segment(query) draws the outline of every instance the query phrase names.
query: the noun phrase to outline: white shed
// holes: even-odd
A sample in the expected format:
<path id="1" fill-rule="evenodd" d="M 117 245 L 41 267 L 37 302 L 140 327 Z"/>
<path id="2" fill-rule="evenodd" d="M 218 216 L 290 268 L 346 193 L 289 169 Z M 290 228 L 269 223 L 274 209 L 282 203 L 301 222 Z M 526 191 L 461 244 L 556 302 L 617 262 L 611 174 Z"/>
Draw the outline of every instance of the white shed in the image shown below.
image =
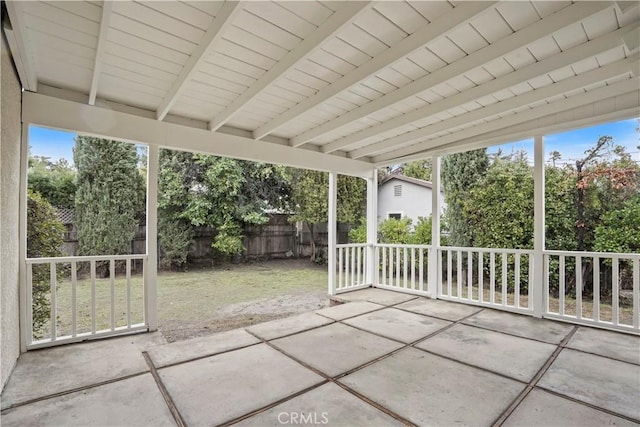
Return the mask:
<path id="1" fill-rule="evenodd" d="M 429 217 L 432 213 L 432 182 L 405 176 L 400 174 L 392 174 L 384 178 L 381 182 L 378 189 L 378 221 L 381 222 L 389 218 L 400 218 L 407 217 L 411 219 L 414 226 L 417 222 L 419 217 Z M 443 193 L 441 188 L 441 206 L 444 206 Z"/>

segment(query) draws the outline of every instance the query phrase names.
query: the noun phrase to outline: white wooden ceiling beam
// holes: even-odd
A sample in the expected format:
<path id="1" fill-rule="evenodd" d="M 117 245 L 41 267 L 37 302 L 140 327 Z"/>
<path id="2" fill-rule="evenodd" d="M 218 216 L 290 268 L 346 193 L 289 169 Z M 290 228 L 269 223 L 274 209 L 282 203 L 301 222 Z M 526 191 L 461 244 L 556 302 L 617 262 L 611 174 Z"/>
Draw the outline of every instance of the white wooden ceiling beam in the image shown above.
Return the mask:
<path id="1" fill-rule="evenodd" d="M 19 7 L 20 1 L 5 1 L 10 22 L 3 22 L 3 27 L 16 67 L 21 83 L 24 89 L 33 92 L 37 91 L 38 79 L 33 58 L 30 52 L 30 47 L 24 38 L 26 34 L 26 30 Z"/>
<path id="2" fill-rule="evenodd" d="M 259 139 L 272 132 L 299 116 L 340 93 L 408 55 L 420 48 L 427 42 L 436 39 L 468 22 L 479 14 L 494 6 L 498 2 L 492 1 L 481 1 L 477 2 L 461 2 L 450 12 L 418 30 L 398 43 L 336 81 L 322 89 L 318 92 L 254 131 L 254 138 Z"/>
<path id="3" fill-rule="evenodd" d="M 623 40 L 628 50 L 632 53 L 637 52 L 640 48 L 640 28 L 636 28 L 635 30 L 627 33 L 623 36 Z"/>
<path id="4" fill-rule="evenodd" d="M 201 41 L 189 58 L 168 93 L 164 98 L 157 109 L 156 114 L 158 120 L 163 120 L 173 106 L 184 87 L 201 64 L 217 41 L 221 38 L 224 33 L 226 28 L 231 25 L 234 18 L 242 9 L 242 2 L 236 1 L 226 1 L 203 36 Z"/>
<path id="5" fill-rule="evenodd" d="M 571 116 L 570 118 L 562 117 L 561 121 L 556 119 L 557 115 L 549 115 L 512 127 L 508 127 L 478 136 L 468 138 L 421 152 L 413 155 L 374 164 L 376 168 L 438 156 L 488 147 L 512 142 L 530 138 L 536 134 L 547 135 L 553 133 L 559 133 L 586 127 L 593 127 L 601 124 L 636 118 L 640 115 L 640 89 L 635 92 L 606 99 L 608 104 L 616 104 L 619 98 L 631 95 L 635 98 L 634 106 L 616 108 L 609 112 L 601 112 L 586 105 L 563 111 L 560 116 Z M 602 100 L 595 102 L 600 107 Z"/>
<path id="6" fill-rule="evenodd" d="M 348 112 L 330 121 L 309 130 L 291 139 L 291 146 L 299 146 L 312 140 L 406 99 L 449 80 L 456 76 L 464 74 L 474 69 L 555 32 L 567 26 L 567 22 L 577 22 L 612 6 L 609 2 L 582 2 L 567 7 L 547 17 L 477 51 L 396 90 Z M 340 145 L 336 144 L 330 150 L 336 150 L 341 149 Z"/>
<path id="7" fill-rule="evenodd" d="M 86 103 L 62 99 L 37 93 L 23 92 L 22 120 L 26 123 L 83 134 L 159 146 L 173 149 L 203 153 L 246 160 L 263 162 L 364 177 L 370 176 L 373 167 L 370 163 L 304 149 L 297 149 L 284 144 L 278 144 L 220 132 L 212 132 L 205 128 L 196 128 L 179 124 L 156 120 L 154 116 L 147 117 L 119 111 L 109 107 L 91 106 Z"/>
<path id="8" fill-rule="evenodd" d="M 630 57 L 587 72 L 549 85 L 508 99 L 428 126 L 355 150 L 349 154 L 349 158 L 356 159 L 400 148 L 401 144 L 405 144 L 428 138 L 440 132 L 444 131 L 485 118 L 505 113 L 521 106 L 536 103 L 560 94 L 566 93 L 623 75 L 633 72 L 633 68 L 637 66 L 640 56 L 636 54 Z"/>
<path id="9" fill-rule="evenodd" d="M 407 156 L 415 155 L 423 151 L 450 144 L 469 137 L 480 136 L 486 133 L 561 112 L 570 109 L 637 90 L 640 81 L 638 77 L 633 78 L 622 81 L 587 92 L 581 95 L 576 95 L 564 100 L 546 104 L 524 112 L 512 115 L 481 125 L 473 127 L 448 135 L 377 156 L 372 159 L 374 164 L 391 161 L 396 162 L 403 162 Z"/>
<path id="10" fill-rule="evenodd" d="M 89 105 L 94 105 L 96 99 L 102 65 L 103 54 L 106 46 L 107 38 L 107 34 L 109 29 L 113 3 L 111 0 L 104 0 L 102 6 L 102 11 L 99 34 L 94 63 L 93 75 L 90 90 L 89 99 L 88 101 Z"/>
<path id="11" fill-rule="evenodd" d="M 398 128 L 441 112 L 467 103 L 517 84 L 572 64 L 584 59 L 624 44 L 622 38 L 625 33 L 638 27 L 638 22 L 625 27 L 537 62 L 500 77 L 407 113 L 342 138 L 323 146 L 323 152 L 329 153 L 349 146 L 363 140 L 394 129 Z"/>
<path id="12" fill-rule="evenodd" d="M 362 12 L 368 9 L 371 3 L 361 1 L 345 2 L 330 18 L 306 38 L 275 65 L 265 73 L 250 87 L 231 103 L 228 107 L 209 122 L 209 129 L 215 131 L 227 122 L 233 116 L 271 84 L 282 76 L 302 61 L 314 53 L 325 41 L 330 39 L 360 16 Z"/>

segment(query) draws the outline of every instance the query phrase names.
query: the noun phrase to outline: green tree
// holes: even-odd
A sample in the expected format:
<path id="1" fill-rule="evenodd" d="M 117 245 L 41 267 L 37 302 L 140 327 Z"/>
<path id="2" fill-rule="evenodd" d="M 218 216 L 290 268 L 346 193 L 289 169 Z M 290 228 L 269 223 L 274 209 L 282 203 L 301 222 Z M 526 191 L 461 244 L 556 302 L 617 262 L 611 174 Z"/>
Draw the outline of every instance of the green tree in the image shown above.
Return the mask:
<path id="1" fill-rule="evenodd" d="M 328 173 L 316 171 L 299 169 L 291 169 L 291 208 L 294 213 L 290 219 L 292 221 L 300 221 L 306 223 L 311 232 L 312 260 L 317 261 L 321 260 L 322 256 L 317 250 L 317 225 L 328 221 Z M 358 224 L 364 215 L 366 202 L 365 181 L 357 177 L 339 176 L 337 185 L 338 189 L 337 218 L 338 222 L 353 224 Z"/>
<path id="2" fill-rule="evenodd" d="M 85 136 L 77 136 L 74 151 L 74 159 L 77 169 L 77 187 L 74 216 L 78 233 L 79 251 L 80 255 L 101 255 L 126 254 L 131 252 L 131 242 L 134 237 L 140 213 L 144 208 L 144 183 L 137 167 L 137 153 L 134 144 Z"/>
<path id="3" fill-rule="evenodd" d="M 464 202 L 463 214 L 469 221 L 471 239 L 477 247 L 528 249 L 533 247 L 533 179 L 532 170 L 524 160 L 514 161 L 506 161 L 497 159 L 480 182 L 467 196 Z"/>
<path id="4" fill-rule="evenodd" d="M 420 160 L 408 163 L 402 166 L 402 173 L 406 176 L 424 180 L 427 181 L 431 181 L 431 177 L 432 169 L 431 160 L 430 159 L 426 160 Z"/>
<path id="5" fill-rule="evenodd" d="M 596 251 L 626 253 L 636 253 L 640 252 L 640 194 L 636 194 L 635 196 L 625 202 L 621 208 L 609 212 L 603 215 L 601 224 L 596 227 L 595 234 L 594 248 Z"/>
<path id="6" fill-rule="evenodd" d="M 73 208 L 77 188 L 75 183 L 76 175 L 75 171 L 65 158 L 55 162 L 51 162 L 48 158 L 40 156 L 33 156 L 29 158 L 28 179 L 28 188 L 34 192 L 38 192 L 42 197 L 54 206 L 60 208 Z"/>
<path id="7" fill-rule="evenodd" d="M 245 224 L 260 225 L 268 221 L 267 212 L 271 210 L 287 210 L 290 196 L 289 177 L 286 167 L 237 160 L 208 155 L 166 150 L 161 150 L 159 176 L 159 231 L 161 262 L 162 267 L 181 267 L 186 264 L 189 250 L 193 243 L 195 227 L 206 227 L 215 229 L 216 234 L 212 246 L 215 255 L 225 258 L 241 254 L 244 250 L 242 230 Z"/>
<path id="8" fill-rule="evenodd" d="M 575 229 L 575 225 L 577 216 L 576 205 L 576 177 L 575 170 L 569 166 L 561 167 L 548 166 L 545 170 L 545 204 L 546 248 L 552 250 L 560 250 L 573 251 L 577 249 L 577 243 Z"/>
<path id="9" fill-rule="evenodd" d="M 474 246 L 471 221 L 468 217 L 464 207 L 469 195 L 485 175 L 489 165 L 489 160 L 485 148 L 471 151 L 444 156 L 442 160 L 442 177 L 447 207 L 445 218 L 449 228 L 449 239 L 451 244 L 455 246 Z"/>
<path id="10" fill-rule="evenodd" d="M 27 258 L 56 257 L 63 256 L 62 251 L 64 227 L 57 217 L 55 208 L 38 193 L 28 190 L 27 199 Z M 49 302 L 50 288 L 50 273 L 48 265 L 33 265 L 32 276 L 32 290 L 33 326 L 35 333 L 39 335 L 44 325 L 50 318 L 50 306 Z"/>

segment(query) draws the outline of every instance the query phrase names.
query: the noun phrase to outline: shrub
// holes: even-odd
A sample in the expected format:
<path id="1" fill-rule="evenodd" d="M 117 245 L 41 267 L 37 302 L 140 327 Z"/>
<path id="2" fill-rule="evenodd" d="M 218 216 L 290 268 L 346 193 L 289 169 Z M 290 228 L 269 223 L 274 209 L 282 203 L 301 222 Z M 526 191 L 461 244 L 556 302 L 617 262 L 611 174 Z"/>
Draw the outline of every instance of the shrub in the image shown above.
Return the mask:
<path id="1" fill-rule="evenodd" d="M 57 219 L 55 208 L 39 194 L 28 190 L 27 209 L 27 258 L 58 257 L 63 255 L 61 249 L 63 243 L 64 225 Z M 41 330 L 50 317 L 50 305 L 49 301 L 50 285 L 50 273 L 48 264 L 34 265 L 32 270 L 33 330 L 35 334 L 39 335 Z M 58 271 L 59 276 L 62 271 Z"/>

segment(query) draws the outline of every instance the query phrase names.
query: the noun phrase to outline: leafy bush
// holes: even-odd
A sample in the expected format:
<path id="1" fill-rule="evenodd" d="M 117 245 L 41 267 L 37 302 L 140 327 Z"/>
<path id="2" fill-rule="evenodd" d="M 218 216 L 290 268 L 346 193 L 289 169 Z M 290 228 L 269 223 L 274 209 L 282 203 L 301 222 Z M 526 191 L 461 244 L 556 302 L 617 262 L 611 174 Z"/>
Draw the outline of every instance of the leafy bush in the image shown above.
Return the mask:
<path id="1" fill-rule="evenodd" d="M 640 193 L 623 204 L 622 208 L 609 212 L 602 217 L 602 223 L 596 227 L 594 247 L 596 251 L 608 252 L 631 253 L 635 253 L 640 252 Z"/>
<path id="2" fill-rule="evenodd" d="M 367 226 L 366 219 L 362 219 L 357 227 L 353 228 L 349 231 L 349 238 L 350 242 L 355 243 L 367 243 Z"/>
<path id="3" fill-rule="evenodd" d="M 427 245 L 431 244 L 432 238 L 432 217 L 431 216 L 427 217 L 419 217 L 418 222 L 415 227 L 414 230 L 411 243 L 416 244 L 423 245 Z"/>
<path id="4" fill-rule="evenodd" d="M 31 258 L 50 257 L 57 257 L 62 256 L 63 234 L 65 229 L 62 223 L 58 220 L 55 209 L 38 193 L 28 190 L 27 209 L 27 257 Z M 32 275 L 33 315 L 33 329 L 37 336 L 50 317 L 50 305 L 49 301 L 50 285 L 50 272 L 48 264 L 33 265 Z M 62 271 L 58 271 L 59 276 Z"/>
<path id="5" fill-rule="evenodd" d="M 194 231 L 190 224 L 180 220 L 173 220 L 162 215 L 159 219 L 158 232 L 160 256 L 158 265 L 162 268 L 182 268 L 186 266 L 188 254 L 193 244 Z"/>
<path id="6" fill-rule="evenodd" d="M 379 239 L 381 243 L 394 244 L 409 244 L 411 240 L 411 226 L 412 220 L 406 217 L 401 219 L 389 218 L 382 222 L 379 226 Z"/>

